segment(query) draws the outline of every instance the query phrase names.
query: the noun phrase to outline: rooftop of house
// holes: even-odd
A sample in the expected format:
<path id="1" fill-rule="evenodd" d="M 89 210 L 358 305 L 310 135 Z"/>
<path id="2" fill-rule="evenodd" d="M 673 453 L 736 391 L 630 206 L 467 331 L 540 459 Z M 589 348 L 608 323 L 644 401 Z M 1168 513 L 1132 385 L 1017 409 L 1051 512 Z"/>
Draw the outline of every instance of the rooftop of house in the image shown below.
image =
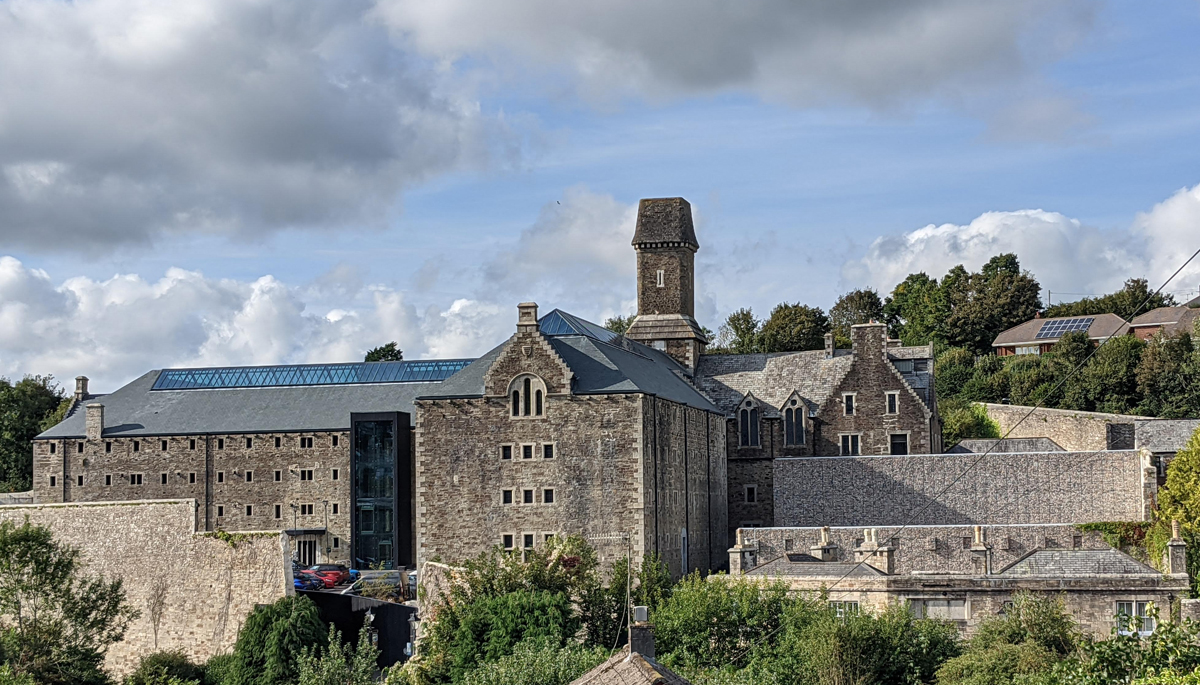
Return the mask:
<path id="1" fill-rule="evenodd" d="M 1119 550 L 1108 548 L 1106 549 L 1039 549 L 1031 552 L 998 572 L 1001 576 L 1038 577 L 1066 577 L 1096 575 L 1143 575 L 1162 576 L 1162 572 L 1140 562 Z"/>
<path id="2" fill-rule="evenodd" d="M 1000 333 L 993 342 L 992 347 L 1000 347 L 1024 345 L 1037 345 L 1056 342 L 1069 332 L 1078 331 L 1085 331 L 1092 340 L 1102 340 L 1129 332 L 1129 327 L 1122 318 L 1114 314 L 1097 314 L 1095 315 L 1046 318 L 1036 318 L 1013 327 Z"/>
<path id="3" fill-rule="evenodd" d="M 573 681 L 570 685 L 690 685 L 689 681 L 651 659 L 636 652 L 630 653 L 626 647 L 590 671 Z"/>
<path id="4" fill-rule="evenodd" d="M 1161 327 L 1164 334 L 1172 335 L 1184 332 L 1194 332 L 1197 320 L 1200 320 L 1200 308 L 1193 307 L 1191 302 L 1187 305 L 1171 307 L 1161 307 L 1135 317 L 1131 322 L 1132 328 L 1154 328 Z"/>

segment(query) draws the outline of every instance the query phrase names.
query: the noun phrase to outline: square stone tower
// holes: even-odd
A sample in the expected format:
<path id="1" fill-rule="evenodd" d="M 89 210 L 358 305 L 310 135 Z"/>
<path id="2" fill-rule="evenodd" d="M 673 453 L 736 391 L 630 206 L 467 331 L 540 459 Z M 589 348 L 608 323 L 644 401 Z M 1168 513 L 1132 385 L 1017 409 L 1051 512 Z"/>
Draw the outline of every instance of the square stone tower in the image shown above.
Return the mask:
<path id="1" fill-rule="evenodd" d="M 627 337 L 665 352 L 687 368 L 693 371 L 708 341 L 694 318 L 694 256 L 699 247 L 694 230 L 690 205 L 684 198 L 665 198 L 641 199 L 633 242 L 637 255 L 638 309 L 636 317 L 626 333 Z"/>

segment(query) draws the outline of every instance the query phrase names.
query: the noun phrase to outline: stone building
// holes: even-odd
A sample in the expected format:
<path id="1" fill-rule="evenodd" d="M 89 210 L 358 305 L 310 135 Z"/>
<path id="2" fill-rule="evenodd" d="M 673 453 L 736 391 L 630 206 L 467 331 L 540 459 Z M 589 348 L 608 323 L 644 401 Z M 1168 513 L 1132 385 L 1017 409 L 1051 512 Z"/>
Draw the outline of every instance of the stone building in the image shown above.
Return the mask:
<path id="1" fill-rule="evenodd" d="M 1160 571 L 1108 545 L 1099 533 L 1068 524 L 1035 525 L 863 527 L 741 529 L 730 552 L 731 574 L 786 582 L 794 590 L 813 593 L 826 592 L 832 605 L 840 611 L 878 611 L 904 601 L 917 616 L 953 620 L 968 635 L 986 618 L 1002 614 L 1017 591 L 1050 594 L 1063 599 L 1067 610 L 1084 630 L 1103 638 L 1115 627 L 1140 634 L 1154 629 L 1150 609 L 1157 606 L 1164 620 L 1170 616 L 1174 602 L 1187 596 L 1186 547 L 1176 528 Z M 1118 627 L 1117 615 L 1132 617 Z"/>

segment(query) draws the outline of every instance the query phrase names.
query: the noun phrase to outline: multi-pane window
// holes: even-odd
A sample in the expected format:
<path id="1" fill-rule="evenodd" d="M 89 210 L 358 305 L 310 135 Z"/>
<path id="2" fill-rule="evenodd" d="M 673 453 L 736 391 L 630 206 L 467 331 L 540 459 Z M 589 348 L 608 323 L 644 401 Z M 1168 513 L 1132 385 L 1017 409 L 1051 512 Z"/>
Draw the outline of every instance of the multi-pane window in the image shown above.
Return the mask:
<path id="1" fill-rule="evenodd" d="M 785 445 L 793 446 L 805 444 L 805 434 L 803 413 L 805 408 L 799 405 L 798 401 L 793 399 L 790 404 L 784 411 L 784 431 Z"/>
<path id="2" fill-rule="evenodd" d="M 1117 625 L 1119 634 L 1126 635 L 1136 634 L 1146 636 L 1152 633 L 1155 627 L 1155 618 L 1149 613 L 1153 602 L 1143 601 L 1123 601 L 1117 603 Z"/>
<path id="3" fill-rule="evenodd" d="M 740 445 L 746 447 L 756 447 L 760 445 L 759 436 L 759 410 L 748 401 L 740 411 L 739 419 Z"/>
<path id="4" fill-rule="evenodd" d="M 888 392 L 886 395 L 886 414 L 897 414 L 898 412 L 899 392 Z"/>
<path id="5" fill-rule="evenodd" d="M 300 447 L 308 449 L 313 447 L 313 437 L 300 437 Z"/>
<path id="6" fill-rule="evenodd" d="M 860 438 L 859 434 L 843 434 L 840 436 L 841 446 L 841 455 L 846 456 L 856 456 L 860 454 Z"/>
<path id="7" fill-rule="evenodd" d="M 554 459 L 554 448 L 553 444 L 545 444 L 542 446 L 543 456 L 544 459 Z"/>
<path id="8" fill-rule="evenodd" d="M 503 445 L 501 448 L 501 460 L 512 460 L 512 445 Z"/>
<path id="9" fill-rule="evenodd" d="M 757 485 L 746 485 L 744 488 L 744 498 L 746 503 L 757 503 Z"/>
<path id="10" fill-rule="evenodd" d="M 502 504 L 513 504 L 513 490 L 509 489 L 502 490 Z"/>
<path id="11" fill-rule="evenodd" d="M 533 445 L 522 445 L 522 459 L 533 459 Z"/>
<path id="12" fill-rule="evenodd" d="M 908 434 L 890 434 L 889 439 L 890 455 L 906 455 L 909 453 L 908 446 Z"/>
<path id="13" fill-rule="evenodd" d="M 544 385 L 541 381 L 530 376 L 523 376 L 516 379 L 510 384 L 509 394 L 511 401 L 511 416 L 518 417 L 542 416 L 544 412 Z"/>
<path id="14" fill-rule="evenodd" d="M 968 620 L 968 610 L 966 600 L 962 599 L 909 599 L 910 610 L 915 617 L 948 620 Z"/>
<path id="15" fill-rule="evenodd" d="M 311 469 L 303 469 L 299 471 L 301 481 L 314 481 L 314 471 Z"/>
<path id="16" fill-rule="evenodd" d="M 308 503 L 310 504 L 300 504 L 300 515 L 314 515 L 314 504 Z"/>
<path id="17" fill-rule="evenodd" d="M 333 435 L 331 439 L 331 443 L 333 447 L 338 447 L 339 443 L 339 436 L 337 435 Z"/>
<path id="18" fill-rule="evenodd" d="M 843 395 L 844 415 L 849 416 L 855 415 L 855 393 L 847 393 Z"/>
<path id="19" fill-rule="evenodd" d="M 503 534 L 501 537 L 501 543 L 504 549 L 509 550 L 513 549 L 514 545 L 514 534 Z"/>
<path id="20" fill-rule="evenodd" d="M 143 474 L 130 474 L 130 485 L 134 485 L 139 486 L 143 484 Z"/>
<path id="21" fill-rule="evenodd" d="M 543 504 L 553 504 L 555 500 L 555 493 L 554 489 L 548 488 L 543 490 Z"/>
<path id="22" fill-rule="evenodd" d="M 838 618 L 842 618 L 860 613 L 860 606 L 858 601 L 840 600 L 834 600 L 829 602 L 830 607 Z"/>
<path id="23" fill-rule="evenodd" d="M 534 490 L 530 489 L 524 489 L 522 492 L 522 504 L 534 504 Z"/>

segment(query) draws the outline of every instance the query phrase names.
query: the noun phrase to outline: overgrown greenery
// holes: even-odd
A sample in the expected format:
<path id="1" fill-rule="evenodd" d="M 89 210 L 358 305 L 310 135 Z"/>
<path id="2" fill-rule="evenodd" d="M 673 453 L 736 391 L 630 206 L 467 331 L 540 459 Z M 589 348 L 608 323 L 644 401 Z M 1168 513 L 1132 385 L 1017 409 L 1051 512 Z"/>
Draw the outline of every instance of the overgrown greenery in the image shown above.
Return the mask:
<path id="1" fill-rule="evenodd" d="M 377 647 L 372 643 L 370 631 L 365 628 L 359 631 L 357 646 L 352 649 L 343 640 L 338 630 L 330 625 L 327 641 L 328 648 L 323 652 L 315 645 L 303 648 L 299 657 L 299 685 L 370 685 L 376 682 L 377 662 L 380 653 Z"/>
<path id="2" fill-rule="evenodd" d="M 181 685 L 203 685 L 205 678 L 205 669 L 191 662 L 182 652 L 174 651 L 154 652 L 142 658 L 137 669 L 124 679 L 124 685 L 164 685 L 177 683 Z"/>
<path id="3" fill-rule="evenodd" d="M 609 651 L 601 647 L 587 647 L 576 643 L 558 647 L 552 640 L 531 638 L 518 643 L 509 654 L 472 671 L 465 675 L 462 681 L 465 685 L 567 685 L 579 676 L 603 662 L 609 655 Z"/>
<path id="4" fill-rule="evenodd" d="M 272 604 L 256 607 L 247 618 L 238 635 L 230 662 L 222 665 L 220 685 L 294 685 L 299 677 L 300 657 L 314 649 L 324 650 L 327 644 L 326 629 L 315 604 L 305 596 L 290 596 L 279 599 Z"/>
<path id="5" fill-rule="evenodd" d="M 403 361 L 403 353 L 396 341 L 392 341 L 383 345 L 373 348 L 366 353 L 364 358 L 364 362 Z"/>
<path id="6" fill-rule="evenodd" d="M 0 492 L 16 492 L 30 489 L 32 481 L 32 440 L 37 434 L 61 421 L 70 403 L 50 376 L 27 376 L 16 384 L 0 376 Z"/>
<path id="7" fill-rule="evenodd" d="M 139 613 L 128 604 L 122 581 L 85 575 L 78 549 L 55 541 L 48 528 L 32 525 L 27 519 L 20 527 L 9 521 L 0 522 L 0 660 L 17 680 L 28 677 L 42 685 L 97 684 L 110 682 L 102 668 L 105 652 L 109 646 L 123 639 L 126 630 Z"/>

